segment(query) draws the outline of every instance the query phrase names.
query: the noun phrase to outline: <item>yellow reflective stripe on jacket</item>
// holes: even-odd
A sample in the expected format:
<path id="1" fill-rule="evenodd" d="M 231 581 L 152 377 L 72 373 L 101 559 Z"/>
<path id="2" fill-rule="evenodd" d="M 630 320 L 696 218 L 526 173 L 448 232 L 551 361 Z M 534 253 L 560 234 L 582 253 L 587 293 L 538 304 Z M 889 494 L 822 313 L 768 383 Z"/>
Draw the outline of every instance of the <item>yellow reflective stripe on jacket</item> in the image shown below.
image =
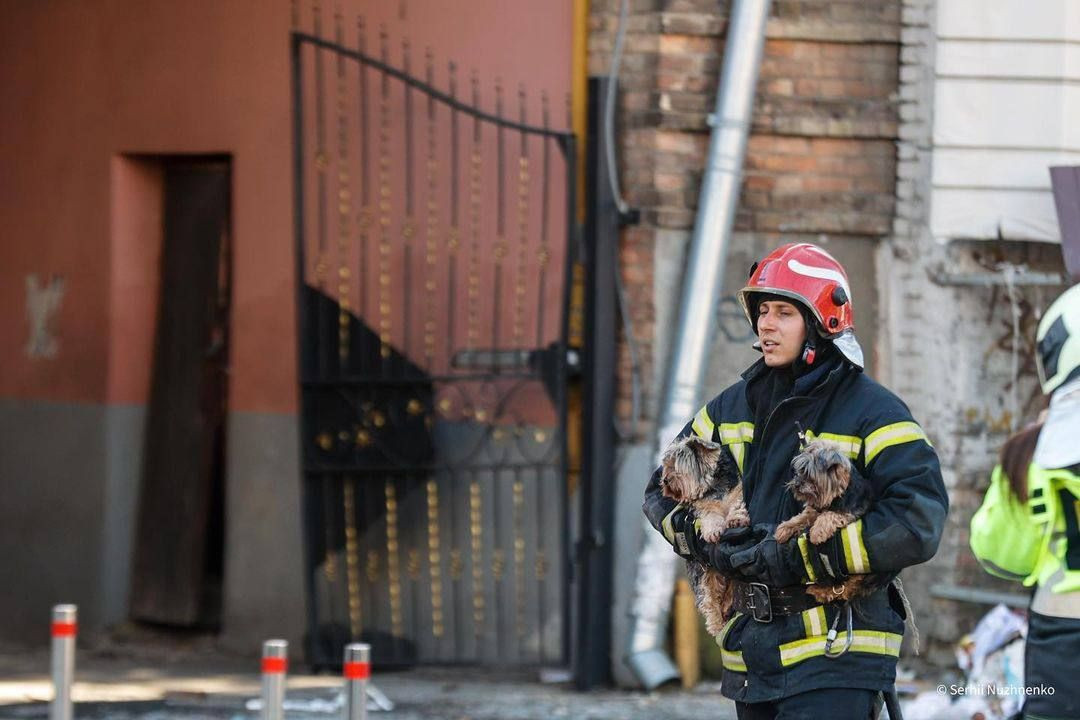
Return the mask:
<path id="1" fill-rule="evenodd" d="M 749 443 L 753 441 L 754 425 L 752 422 L 741 422 L 739 423 L 722 423 L 719 425 L 720 437 L 722 444 L 729 445 L 735 443 Z"/>
<path id="2" fill-rule="evenodd" d="M 930 444 L 928 439 L 921 427 L 917 423 L 910 421 L 905 421 L 884 426 L 870 433 L 865 440 L 865 464 L 868 465 L 880 452 L 889 447 L 919 440 L 923 440 Z"/>
<path id="3" fill-rule="evenodd" d="M 671 512 L 666 515 L 661 522 L 661 529 L 664 536 L 670 544 L 675 545 L 675 532 L 672 526 L 672 518 L 675 513 L 683 509 L 683 505 L 679 504 L 674 507 Z"/>
<path id="4" fill-rule="evenodd" d="M 734 443 L 727 446 L 735 461 L 740 473 L 744 472 L 744 466 L 746 443 Z"/>
<path id="5" fill-rule="evenodd" d="M 798 545 L 809 582 L 816 584 L 817 580 L 813 565 L 810 558 L 810 548 L 808 538 L 801 533 L 797 538 Z"/>
<path id="6" fill-rule="evenodd" d="M 900 634 L 865 630 L 854 630 L 852 634 L 852 640 L 849 651 L 892 656 L 899 657 L 902 638 Z M 779 645 L 781 666 L 788 667 L 810 658 L 824 655 L 827 636 L 821 636 L 803 639 Z M 831 653 L 839 653 L 847 644 L 846 632 L 841 632 L 833 643 L 831 649 Z"/>
<path id="7" fill-rule="evenodd" d="M 739 423 L 720 423 L 719 428 L 720 441 L 723 445 L 727 446 L 733 457 L 740 472 L 744 472 L 746 446 L 753 441 L 754 425 L 750 422 L 741 422 Z"/>
<path id="8" fill-rule="evenodd" d="M 742 652 L 729 650 L 724 647 L 724 643 L 729 632 L 736 621 L 742 616 L 742 612 L 736 612 L 724 625 L 715 640 L 721 651 L 721 661 L 724 669 L 739 672 L 745 672 L 747 671 Z"/>
<path id="9" fill-rule="evenodd" d="M 824 606 L 817 606 L 801 613 L 805 632 L 807 638 L 811 638 L 827 634 L 828 631 L 827 620 Z"/>
<path id="10" fill-rule="evenodd" d="M 807 441 L 820 440 L 831 442 L 839 446 L 841 451 L 852 460 L 857 459 L 862 448 L 863 441 L 860 437 L 826 432 L 817 434 L 810 430 L 806 430 Z"/>
<path id="11" fill-rule="evenodd" d="M 692 428 L 695 434 L 700 437 L 710 441 L 712 440 L 715 424 L 709 416 L 707 410 L 707 406 L 703 406 L 694 418 L 692 424 Z"/>
<path id="12" fill-rule="evenodd" d="M 723 669 L 743 673 L 747 672 L 747 668 L 743 659 L 743 655 L 741 651 L 731 651 L 721 648 L 721 660 Z"/>
<path id="13" fill-rule="evenodd" d="M 862 574 L 870 572 L 870 565 L 865 545 L 862 539 L 862 531 L 863 523 L 860 519 L 841 529 L 841 539 L 847 571 L 852 574 Z"/>

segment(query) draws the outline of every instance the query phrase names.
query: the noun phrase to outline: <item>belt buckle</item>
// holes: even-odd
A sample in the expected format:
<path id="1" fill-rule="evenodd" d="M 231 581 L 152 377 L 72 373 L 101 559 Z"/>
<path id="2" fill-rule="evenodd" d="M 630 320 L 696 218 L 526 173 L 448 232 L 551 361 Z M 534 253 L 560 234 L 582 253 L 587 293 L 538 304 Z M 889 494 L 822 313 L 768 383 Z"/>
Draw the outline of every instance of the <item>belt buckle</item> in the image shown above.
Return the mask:
<path id="1" fill-rule="evenodd" d="M 773 618 L 769 588 L 766 584 L 758 582 L 748 583 L 748 591 L 747 606 L 751 611 L 752 616 L 755 621 L 763 623 L 771 622 Z"/>

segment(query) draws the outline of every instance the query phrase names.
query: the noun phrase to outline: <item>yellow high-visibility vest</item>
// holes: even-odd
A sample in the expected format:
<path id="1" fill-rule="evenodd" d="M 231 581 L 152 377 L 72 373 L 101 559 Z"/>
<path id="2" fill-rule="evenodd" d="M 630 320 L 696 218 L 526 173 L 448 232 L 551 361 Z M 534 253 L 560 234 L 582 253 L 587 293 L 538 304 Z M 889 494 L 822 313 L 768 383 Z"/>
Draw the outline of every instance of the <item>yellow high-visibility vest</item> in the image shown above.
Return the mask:
<path id="1" fill-rule="evenodd" d="M 983 503 L 970 522 L 970 547 L 984 569 L 996 576 L 1023 582 L 1024 586 L 1043 585 L 1061 570 L 1062 578 L 1050 588 L 1055 594 L 1080 590 L 1080 476 L 1067 469 L 1045 469 L 1033 464 L 1028 469 L 1028 499 L 1022 502 L 1011 490 L 1008 478 L 1000 466 L 995 468 Z"/>

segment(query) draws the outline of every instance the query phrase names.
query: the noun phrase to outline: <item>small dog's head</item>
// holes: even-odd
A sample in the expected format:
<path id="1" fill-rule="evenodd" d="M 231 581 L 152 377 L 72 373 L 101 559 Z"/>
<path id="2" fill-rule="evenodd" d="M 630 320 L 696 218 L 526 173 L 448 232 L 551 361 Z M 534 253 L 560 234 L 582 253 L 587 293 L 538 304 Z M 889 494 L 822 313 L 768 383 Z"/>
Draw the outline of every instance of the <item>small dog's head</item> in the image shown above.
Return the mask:
<path id="1" fill-rule="evenodd" d="M 794 475 L 787 486 L 797 500 L 817 510 L 823 510 L 846 491 L 850 482 L 851 468 L 849 459 L 836 444 L 827 441 L 815 440 L 807 445 L 793 460 L 791 464 Z"/>
<path id="2" fill-rule="evenodd" d="M 712 489 L 717 481 L 717 468 L 722 452 L 722 446 L 692 434 L 673 443 L 664 454 L 661 461 L 661 486 L 663 495 L 681 502 L 687 502 L 699 499 Z"/>

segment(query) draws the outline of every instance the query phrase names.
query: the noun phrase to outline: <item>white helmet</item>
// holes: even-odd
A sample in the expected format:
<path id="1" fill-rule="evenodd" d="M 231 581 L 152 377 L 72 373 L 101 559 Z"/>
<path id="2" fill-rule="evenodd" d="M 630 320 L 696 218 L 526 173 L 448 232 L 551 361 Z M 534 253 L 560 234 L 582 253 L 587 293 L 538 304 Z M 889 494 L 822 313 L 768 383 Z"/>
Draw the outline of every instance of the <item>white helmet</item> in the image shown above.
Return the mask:
<path id="1" fill-rule="evenodd" d="M 1080 285 L 1074 285 L 1052 303 L 1040 321 L 1036 335 L 1037 352 L 1036 363 L 1043 393 L 1049 395 L 1068 381 L 1080 377 Z"/>

